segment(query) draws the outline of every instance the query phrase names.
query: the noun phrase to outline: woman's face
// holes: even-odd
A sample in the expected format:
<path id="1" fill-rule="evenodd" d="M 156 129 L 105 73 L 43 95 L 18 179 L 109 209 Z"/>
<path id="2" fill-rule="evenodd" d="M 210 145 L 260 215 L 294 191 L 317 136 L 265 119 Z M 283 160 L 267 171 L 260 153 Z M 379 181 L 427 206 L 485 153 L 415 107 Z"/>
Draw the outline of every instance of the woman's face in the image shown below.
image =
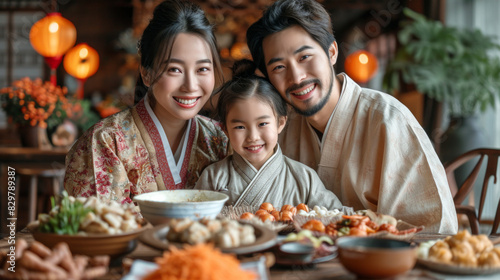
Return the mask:
<path id="1" fill-rule="evenodd" d="M 181 33 L 177 35 L 172 46 L 170 60 L 166 56 L 159 69 L 166 69 L 161 75 L 157 82 L 153 84 L 152 91 L 157 103 L 153 109 L 155 113 L 160 120 L 188 120 L 197 115 L 209 98 L 214 88 L 215 81 L 214 70 L 214 63 L 208 43 L 203 39 L 197 35 L 185 33 Z"/>
<path id="2" fill-rule="evenodd" d="M 236 101 L 228 111 L 226 119 L 226 128 L 230 143 L 234 151 L 247 160 L 257 169 L 260 169 L 273 153 L 274 147 L 276 146 L 278 135 L 282 130 L 286 122 L 286 118 L 284 117 L 277 119 L 271 106 L 255 97 Z"/>

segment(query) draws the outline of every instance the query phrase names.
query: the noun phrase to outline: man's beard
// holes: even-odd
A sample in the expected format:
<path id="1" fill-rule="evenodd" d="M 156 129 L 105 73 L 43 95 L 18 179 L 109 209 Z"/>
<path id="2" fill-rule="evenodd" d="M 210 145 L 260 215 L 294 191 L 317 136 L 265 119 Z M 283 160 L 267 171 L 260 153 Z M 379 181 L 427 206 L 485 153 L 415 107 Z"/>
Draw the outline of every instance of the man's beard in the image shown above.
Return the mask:
<path id="1" fill-rule="evenodd" d="M 330 98 L 333 87 L 334 74 L 331 70 L 332 75 L 330 77 L 330 82 L 328 91 L 326 96 L 325 96 L 315 105 L 311 107 L 304 110 L 300 109 L 294 105 L 290 102 L 289 102 L 296 112 L 306 117 L 309 117 L 314 115 L 320 111 L 326 104 Z M 306 84 L 311 83 L 316 83 L 318 87 L 322 89 L 323 91 L 323 86 L 320 80 L 318 79 L 314 79 L 295 87 L 291 87 L 291 88 L 287 90 L 287 94 L 289 97 L 289 91 L 293 90 L 293 88 L 299 88 Z M 308 102 L 309 101 L 306 101 L 305 104 L 307 108 Z"/>

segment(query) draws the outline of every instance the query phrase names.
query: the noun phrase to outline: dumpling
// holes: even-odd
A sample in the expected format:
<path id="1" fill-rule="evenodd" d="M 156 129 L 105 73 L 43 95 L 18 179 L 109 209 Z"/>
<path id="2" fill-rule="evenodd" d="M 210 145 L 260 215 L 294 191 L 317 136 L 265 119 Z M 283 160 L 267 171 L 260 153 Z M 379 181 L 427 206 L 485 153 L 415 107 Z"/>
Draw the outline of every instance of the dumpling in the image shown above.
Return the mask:
<path id="1" fill-rule="evenodd" d="M 210 232 L 207 227 L 200 223 L 196 221 L 190 225 L 188 229 L 183 231 L 181 235 L 182 242 L 186 242 L 190 244 L 196 244 L 203 243 L 210 239 L 211 235 Z"/>
<path id="2" fill-rule="evenodd" d="M 182 232 L 188 228 L 193 222 L 192 220 L 188 218 L 183 218 L 185 219 L 171 219 L 169 222 L 169 229 L 166 236 L 167 240 L 176 242 L 181 241 L 181 236 Z"/>
<path id="3" fill-rule="evenodd" d="M 241 225 L 239 229 L 239 237 L 241 245 L 246 245 L 254 243 L 256 239 L 253 226 L 248 225 Z"/>
<path id="4" fill-rule="evenodd" d="M 451 262 L 453 256 L 450 250 L 449 244 L 444 241 L 440 240 L 439 240 L 429 249 L 429 253 L 428 255 L 429 259 L 435 260 L 435 261 L 447 263 Z"/>
<path id="5" fill-rule="evenodd" d="M 457 264 L 460 265 L 472 267 L 476 267 L 477 265 L 477 261 L 474 250 L 469 242 L 462 242 L 460 243 L 455 244 L 457 245 L 451 247 L 451 250 L 453 257 L 452 261 Z"/>
<path id="6" fill-rule="evenodd" d="M 474 250 L 477 255 L 485 251 L 490 251 L 493 247 L 493 245 L 486 235 L 482 234 L 484 235 L 474 235 L 469 238 L 468 241 L 470 243 Z"/>
<path id="7" fill-rule="evenodd" d="M 495 251 L 491 250 L 490 251 L 484 252 L 478 257 L 478 265 L 481 266 L 496 267 L 500 267 L 500 258 L 498 254 Z"/>
<path id="8" fill-rule="evenodd" d="M 225 229 L 218 232 L 215 237 L 215 242 L 219 247 L 224 248 L 228 248 L 240 246 L 240 234 L 238 228 L 230 227 L 225 228 Z"/>
<path id="9" fill-rule="evenodd" d="M 496 253 L 500 259 L 500 247 L 493 247 L 492 251 Z"/>
<path id="10" fill-rule="evenodd" d="M 221 230 L 222 226 L 222 222 L 221 224 L 220 220 L 217 220 L 205 218 L 200 221 L 200 222 L 207 227 L 211 234 L 214 234 Z"/>
<path id="11" fill-rule="evenodd" d="M 466 230 L 461 230 L 463 231 L 459 231 L 456 235 L 449 237 L 448 237 L 445 239 L 450 246 L 451 247 L 457 246 L 456 245 L 464 242 L 468 242 L 468 241 L 471 236 L 471 234 Z"/>

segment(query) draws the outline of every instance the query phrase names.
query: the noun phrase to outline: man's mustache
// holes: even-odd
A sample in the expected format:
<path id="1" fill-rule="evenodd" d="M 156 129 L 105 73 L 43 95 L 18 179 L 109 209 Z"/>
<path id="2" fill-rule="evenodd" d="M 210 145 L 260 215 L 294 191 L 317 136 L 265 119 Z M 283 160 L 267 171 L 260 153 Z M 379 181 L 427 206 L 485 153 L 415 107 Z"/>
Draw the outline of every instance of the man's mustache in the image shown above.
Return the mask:
<path id="1" fill-rule="evenodd" d="M 312 80 L 307 80 L 300 83 L 301 84 L 296 84 L 292 85 L 286 90 L 286 94 L 289 95 L 290 95 L 292 91 L 295 91 L 301 88 L 305 87 L 310 84 L 318 84 L 321 88 L 321 83 L 319 79 L 310 79 Z"/>

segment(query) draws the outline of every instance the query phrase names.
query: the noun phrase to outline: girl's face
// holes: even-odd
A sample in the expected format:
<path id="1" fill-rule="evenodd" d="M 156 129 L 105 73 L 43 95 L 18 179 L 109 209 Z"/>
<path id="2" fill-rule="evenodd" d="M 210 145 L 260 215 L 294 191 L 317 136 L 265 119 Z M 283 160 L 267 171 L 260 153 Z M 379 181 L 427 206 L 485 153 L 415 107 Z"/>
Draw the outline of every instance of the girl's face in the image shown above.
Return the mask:
<path id="1" fill-rule="evenodd" d="M 157 102 L 153 109 L 155 113 L 160 120 L 188 120 L 194 117 L 202 108 L 209 98 L 214 88 L 215 81 L 214 70 L 214 64 L 209 45 L 205 40 L 196 35 L 185 33 L 181 33 L 177 35 L 172 46 L 170 58 L 165 57 L 161 68 L 167 69 L 161 75 L 157 82 L 153 86 L 152 91 Z M 147 78 L 144 80 L 147 86 Z"/>
<path id="2" fill-rule="evenodd" d="M 286 117 L 281 117 L 278 121 L 271 106 L 255 97 L 236 101 L 231 107 L 228 112 L 226 120 L 226 128 L 230 143 L 234 151 L 247 160 L 259 171 L 262 166 L 273 153 L 273 150 L 277 143 L 278 135 L 282 130 L 286 122 Z"/>

